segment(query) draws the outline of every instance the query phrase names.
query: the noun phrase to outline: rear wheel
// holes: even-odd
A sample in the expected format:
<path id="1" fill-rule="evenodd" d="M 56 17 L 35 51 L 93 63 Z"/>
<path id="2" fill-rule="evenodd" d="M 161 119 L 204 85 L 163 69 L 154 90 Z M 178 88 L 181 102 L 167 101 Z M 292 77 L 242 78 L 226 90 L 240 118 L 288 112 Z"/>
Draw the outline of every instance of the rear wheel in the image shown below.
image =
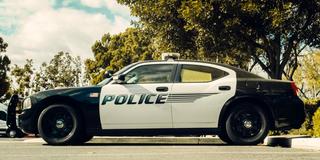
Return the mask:
<path id="1" fill-rule="evenodd" d="M 267 136 L 268 130 L 269 132 L 268 118 L 263 109 L 260 107 L 254 104 L 250 103 L 242 103 L 231 109 L 226 119 L 225 124 L 225 133 L 228 138 L 232 144 L 243 145 L 254 145 L 258 144 L 263 141 L 263 139 Z"/>
<path id="2" fill-rule="evenodd" d="M 71 107 L 67 105 L 61 104 L 54 104 L 56 105 L 51 105 L 42 111 L 39 117 L 38 122 L 38 128 L 40 136 L 49 144 L 55 145 L 68 144 L 73 144 L 78 143 L 76 142 L 80 140 L 81 128 L 81 120 L 75 110 Z"/>
<path id="3" fill-rule="evenodd" d="M 219 136 L 220 139 L 225 142 L 230 144 L 231 143 L 232 143 L 225 131 L 221 131 L 218 136 Z M 223 130 L 225 130 L 224 128 Z"/>

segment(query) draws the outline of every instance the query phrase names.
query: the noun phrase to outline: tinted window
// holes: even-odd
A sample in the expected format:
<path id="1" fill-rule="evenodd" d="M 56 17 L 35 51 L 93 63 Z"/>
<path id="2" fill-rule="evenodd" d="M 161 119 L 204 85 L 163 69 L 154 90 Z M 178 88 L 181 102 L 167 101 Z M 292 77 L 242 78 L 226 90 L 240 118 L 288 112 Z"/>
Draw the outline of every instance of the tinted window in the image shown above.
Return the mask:
<path id="1" fill-rule="evenodd" d="M 175 65 L 167 64 L 157 64 L 155 65 L 146 65 L 140 66 L 134 69 L 125 75 L 125 82 L 129 84 L 134 84 L 153 83 L 167 83 L 172 82 L 172 73 L 174 66 Z"/>
<path id="2" fill-rule="evenodd" d="M 245 78 L 260 79 L 265 79 L 257 75 L 246 71 L 236 67 L 228 65 L 222 64 L 218 64 L 220 65 L 227 68 L 234 70 L 236 72 L 237 78 Z"/>
<path id="3" fill-rule="evenodd" d="M 182 65 L 181 71 L 180 74 L 180 82 L 187 83 L 207 82 L 209 82 L 218 79 L 227 75 L 228 75 L 228 73 L 218 69 L 210 67 L 194 65 Z"/>

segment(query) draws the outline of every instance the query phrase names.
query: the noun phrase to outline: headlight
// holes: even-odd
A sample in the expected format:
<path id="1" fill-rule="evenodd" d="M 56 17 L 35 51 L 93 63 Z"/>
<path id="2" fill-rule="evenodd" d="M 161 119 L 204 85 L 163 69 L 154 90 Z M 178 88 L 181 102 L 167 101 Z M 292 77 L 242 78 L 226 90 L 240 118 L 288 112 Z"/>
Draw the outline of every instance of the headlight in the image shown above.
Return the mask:
<path id="1" fill-rule="evenodd" d="M 23 110 L 31 108 L 32 104 L 31 105 L 31 100 L 28 96 L 28 98 L 24 99 L 23 104 L 22 110 L 23 108 Z"/>

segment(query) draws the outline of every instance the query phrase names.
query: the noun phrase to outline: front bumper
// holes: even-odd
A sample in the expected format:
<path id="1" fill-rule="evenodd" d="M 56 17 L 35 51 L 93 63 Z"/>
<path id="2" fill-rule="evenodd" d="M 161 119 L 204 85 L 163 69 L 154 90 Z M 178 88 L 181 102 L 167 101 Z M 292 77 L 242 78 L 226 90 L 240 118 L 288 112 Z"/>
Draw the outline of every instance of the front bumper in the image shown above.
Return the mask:
<path id="1" fill-rule="evenodd" d="M 30 110 L 24 110 L 18 117 L 18 127 L 25 133 L 31 134 L 35 134 L 38 133 L 36 125 L 37 125 L 36 121 L 32 113 L 32 110 L 28 109 Z"/>

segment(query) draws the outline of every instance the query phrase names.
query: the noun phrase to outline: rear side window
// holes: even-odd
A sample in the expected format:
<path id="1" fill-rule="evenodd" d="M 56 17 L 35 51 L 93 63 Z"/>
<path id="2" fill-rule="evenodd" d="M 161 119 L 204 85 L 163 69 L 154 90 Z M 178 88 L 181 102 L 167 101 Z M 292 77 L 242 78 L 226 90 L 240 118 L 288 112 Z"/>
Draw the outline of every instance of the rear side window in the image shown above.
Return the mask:
<path id="1" fill-rule="evenodd" d="M 182 65 L 179 77 L 179 82 L 186 83 L 197 83 L 208 82 L 216 80 L 225 76 L 229 74 L 228 73 L 219 69 L 214 68 L 205 66 L 193 65 Z"/>

